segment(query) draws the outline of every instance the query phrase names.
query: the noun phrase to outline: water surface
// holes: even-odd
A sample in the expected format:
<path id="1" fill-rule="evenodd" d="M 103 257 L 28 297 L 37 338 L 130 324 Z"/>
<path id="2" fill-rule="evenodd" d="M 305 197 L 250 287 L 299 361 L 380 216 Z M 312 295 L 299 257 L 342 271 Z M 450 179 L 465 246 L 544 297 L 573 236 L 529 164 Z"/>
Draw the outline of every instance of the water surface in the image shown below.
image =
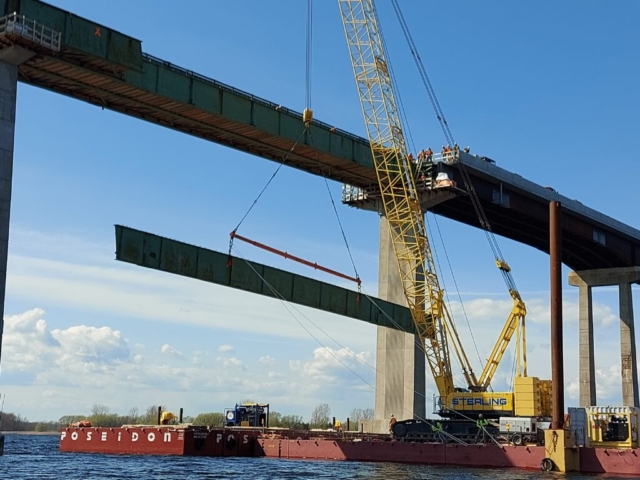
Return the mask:
<path id="1" fill-rule="evenodd" d="M 429 479 L 482 480 L 528 480 L 595 479 L 600 478 L 615 479 L 624 477 L 565 475 L 510 469 L 473 469 L 387 463 L 372 463 L 325 461 L 283 460 L 260 458 L 207 458 L 164 456 L 144 456 L 60 453 L 58 447 L 59 437 L 46 435 L 17 435 L 7 434 L 5 444 L 5 456 L 0 458 L 0 479 L 58 479 L 65 480 L 108 479 L 194 480 L 213 479 L 254 480 L 288 479 L 385 480 L 425 480 Z"/>

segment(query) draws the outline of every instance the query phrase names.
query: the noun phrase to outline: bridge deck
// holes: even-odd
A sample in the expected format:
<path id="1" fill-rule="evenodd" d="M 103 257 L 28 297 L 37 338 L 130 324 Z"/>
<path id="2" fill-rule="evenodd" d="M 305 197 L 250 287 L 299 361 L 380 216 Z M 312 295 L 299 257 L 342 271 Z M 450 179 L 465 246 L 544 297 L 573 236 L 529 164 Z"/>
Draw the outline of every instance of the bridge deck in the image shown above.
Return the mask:
<path id="1" fill-rule="evenodd" d="M 303 132 L 301 114 L 143 53 L 140 41 L 37 0 L 0 0 L 0 15 L 15 12 L 60 34 L 59 51 L 35 43 L 20 31 L 0 33 L 0 60 L 9 61 L 16 56 L 10 50 L 18 46 L 34 55 L 19 67 L 19 81 L 46 89 L 272 160 L 281 161 Z M 582 205 L 471 156 L 463 157 L 495 233 L 548 252 L 548 202 L 553 199 L 563 202 L 563 263 L 576 270 L 640 265 L 640 232 Z M 316 120 L 309 133 L 304 135 L 287 161 L 288 165 L 315 174 L 323 174 L 334 180 L 362 187 L 375 186 L 376 180 L 370 149 L 366 140 Z M 468 198 L 460 196 L 432 208 L 434 212 L 475 227 L 480 226 Z M 461 183 L 454 169 L 451 173 Z"/>

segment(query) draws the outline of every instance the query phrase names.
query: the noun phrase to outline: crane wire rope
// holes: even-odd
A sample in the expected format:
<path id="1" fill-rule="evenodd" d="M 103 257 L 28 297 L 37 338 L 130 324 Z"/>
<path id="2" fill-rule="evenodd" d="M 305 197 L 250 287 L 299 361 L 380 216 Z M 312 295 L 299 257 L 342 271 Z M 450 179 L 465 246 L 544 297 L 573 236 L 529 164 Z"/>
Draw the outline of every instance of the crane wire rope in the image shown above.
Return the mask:
<path id="1" fill-rule="evenodd" d="M 377 372 L 375 367 L 353 353 L 350 349 L 346 348 L 303 313 L 293 305 L 289 308 L 289 303 L 279 291 L 266 280 L 242 254 L 235 245 L 233 249 L 238 255 L 271 292 L 283 305 L 286 310 L 307 333 L 324 349 L 337 361 L 365 384 L 377 392 L 377 388 L 352 369 L 341 359 L 315 335 L 304 325 L 291 309 L 296 311 L 300 315 L 349 354 L 362 363 L 368 366 Z M 384 315 L 392 322 L 399 327 L 399 325 L 385 312 L 376 304 L 374 300 L 365 293 L 365 295 L 379 310 Z M 467 444 L 453 435 L 443 431 L 444 436 L 462 445 Z M 428 418 L 415 417 L 430 426 L 436 426 Z M 403 410 L 409 411 L 410 410 L 403 407 Z"/>
<path id="2" fill-rule="evenodd" d="M 432 84 L 419 54 L 417 48 L 407 24 L 406 20 L 397 0 L 391 0 L 395 12 L 400 24 L 424 85 L 427 91 L 430 100 L 446 139 L 450 145 L 455 145 L 455 140 L 440 104 Z M 496 238 L 492 230 L 484 209 L 480 203 L 479 199 L 467 170 L 462 162 L 458 162 L 458 167 L 466 187 L 470 194 L 469 196 L 473 207 L 479 219 L 481 226 L 485 233 L 495 258 L 503 263 L 506 263 Z M 510 290 L 518 291 L 511 273 L 501 269 L 504 280 Z"/>
<path id="3" fill-rule="evenodd" d="M 466 166 L 458 158 L 457 167 L 462 177 L 474 210 L 479 220 L 480 225 L 484 232 L 504 281 L 514 301 L 519 301 L 524 306 L 517 289 L 511 270 L 505 260 L 495 235 L 492 230 L 485 211 L 482 206 Z M 431 82 L 418 51 L 404 16 L 397 0 L 392 0 L 392 4 L 413 57 L 437 118 L 445 136 L 450 145 L 455 145 L 455 140 Z"/>
<path id="4" fill-rule="evenodd" d="M 313 23 L 312 0 L 308 0 L 307 5 L 307 35 L 306 64 L 306 80 L 305 84 L 306 94 L 306 108 L 311 110 L 311 75 L 312 53 L 312 33 Z M 322 172 L 325 184 L 347 251 L 357 279 L 360 279 L 353 257 L 334 199 L 323 168 Z M 410 142 L 413 144 L 413 138 L 408 123 L 405 109 L 398 92 L 398 98 L 402 115 L 405 119 L 405 125 L 407 125 L 407 129 Z M 399 92 L 399 90 L 392 67 L 390 64 L 388 66 L 392 80 L 395 84 L 394 88 Z M 314 145 L 314 138 L 308 123 L 305 126 L 309 133 L 309 144 Z M 383 312 L 397 328 L 399 326 L 393 319 Z M 341 344 L 324 332 L 322 332 L 339 345 Z M 358 292 L 362 291 L 360 282 L 358 285 Z M 421 342 L 416 340 L 416 344 L 422 348 Z M 367 294 L 366 297 L 375 304 Z M 323 330 L 314 324 L 321 332 Z M 381 311 L 380 306 L 375 306 Z M 382 38 L 383 43 L 385 38 Z"/>
<path id="5" fill-rule="evenodd" d="M 399 107 L 399 112 L 402 118 L 402 125 L 407 131 L 407 136 L 403 135 L 411 146 L 411 150 L 416 151 L 416 146 L 413 137 L 401 94 L 401 90 L 397 81 L 393 68 L 391 59 L 388 57 L 386 61 L 390 79 L 392 83 L 392 87 Z M 439 280 L 442 284 L 450 311 L 451 307 L 445 281 L 443 276 L 439 274 Z M 438 271 L 443 272 L 437 251 L 434 247 L 433 251 Z M 380 28 L 379 33 L 384 50 L 389 51 L 382 28 Z M 468 318 L 464 309 L 463 311 L 467 325 L 471 333 L 471 336 L 475 346 L 475 340 L 473 336 Z M 452 324 L 456 329 L 455 319 L 451 317 Z M 448 255 L 445 247 L 445 255 L 450 266 Z M 478 352 L 478 357 L 482 367 L 483 363 Z M 425 220 L 427 223 L 427 227 L 429 227 L 427 218 L 425 214 Z M 452 277 L 453 275 L 455 284 L 455 277 L 450 267 Z M 463 370 L 460 358 L 457 358 Z M 379 17 L 377 20 L 380 25 Z M 457 290 L 457 282 L 456 287 Z"/>
<path id="6" fill-rule="evenodd" d="M 313 10 L 312 5 L 313 0 L 307 0 L 307 15 L 306 38 L 306 54 L 305 103 L 309 109 L 311 106 L 311 87 L 312 43 Z M 291 148 L 283 158 L 282 162 L 278 166 L 263 188 L 257 196 L 237 225 L 232 232 L 236 232 L 273 180 L 303 137 L 308 128 L 307 124 Z M 233 241 L 233 236 L 230 241 L 229 252 L 230 253 Z"/>
<path id="7" fill-rule="evenodd" d="M 312 59 L 313 33 L 313 0 L 307 0 L 307 14 L 306 37 L 306 72 L 305 91 L 306 109 L 311 109 L 312 87 Z M 327 191 L 345 244 L 355 275 L 358 280 L 360 279 L 347 238 L 332 195 L 324 169 L 322 169 L 322 174 Z M 309 145 L 315 147 L 315 143 L 312 131 L 309 124 L 304 127 L 308 130 L 309 138 Z M 358 283 L 358 288 L 360 292 L 360 283 Z"/>
<path id="8" fill-rule="evenodd" d="M 327 180 L 324 170 L 323 169 L 322 174 L 324 181 L 332 206 L 336 218 L 351 262 L 356 278 L 360 279 L 358 272 L 346 234 L 336 206 L 335 201 Z M 309 134 L 310 145 L 315 146 L 314 138 L 310 129 Z M 358 284 L 359 293 L 361 288 L 361 284 Z"/>
<path id="9" fill-rule="evenodd" d="M 415 151 L 416 147 L 410 127 L 404 104 L 402 100 L 401 91 L 394 72 L 391 58 L 387 57 L 386 60 L 387 67 L 392 85 L 393 91 L 396 98 L 403 127 L 407 129 L 407 136 L 403 135 L 408 141 L 412 148 L 411 150 Z M 389 51 L 382 28 L 380 28 L 379 33 L 384 50 Z M 380 21 L 378 17 L 378 25 Z M 377 18 L 377 11 L 376 16 Z"/>
<path id="10" fill-rule="evenodd" d="M 453 136 L 438 101 L 428 75 L 419 55 L 418 51 L 403 14 L 397 1 L 398 0 L 392 0 L 393 7 L 411 51 L 418 68 L 421 78 L 427 90 L 429 97 L 434 108 L 445 137 L 453 146 L 454 143 Z"/>
<path id="11" fill-rule="evenodd" d="M 484 363 L 480 355 L 479 351 L 467 314 L 456 279 L 446 247 L 436 215 L 434 213 L 433 217 L 437 232 L 444 251 L 447 262 L 452 278 L 454 285 L 468 329 L 479 361 L 482 368 L 484 368 Z M 443 278 L 443 286 L 445 286 L 445 294 L 447 298 L 447 303 L 449 303 L 449 307 L 451 310 L 451 304 L 449 295 Z M 430 229 L 431 232 L 430 223 L 427 216 L 425 214 L 425 218 Z M 439 263 L 438 255 L 436 251 L 436 258 Z M 452 320 L 453 322 L 453 315 Z"/>
<path id="12" fill-rule="evenodd" d="M 307 108 L 311 109 L 311 95 L 312 91 L 311 87 L 312 77 L 312 54 L 313 32 L 313 0 L 307 0 L 307 14 L 306 37 L 306 64 L 305 95 L 305 104 Z"/>
<path id="13" fill-rule="evenodd" d="M 473 334 L 460 293 L 455 276 L 453 272 L 449 256 L 437 222 L 436 216 L 434 215 L 439 236 L 454 284 L 454 285 L 462 306 L 462 310 L 479 360 L 482 367 L 484 366 L 478 350 Z M 446 285 L 446 281 L 443 276 L 439 276 L 439 280 L 442 285 L 448 308 L 451 313 L 452 310 L 452 306 L 450 297 Z M 441 272 L 443 271 L 438 252 L 434 245 L 432 245 L 432 250 L 438 270 Z M 429 233 L 430 238 L 434 237 L 432 228 L 427 215 L 425 213 L 425 223 Z M 453 315 L 451 315 L 450 319 L 455 328 L 457 329 L 455 320 Z M 464 368 L 460 359 L 456 356 L 462 370 Z"/>
<path id="14" fill-rule="evenodd" d="M 417 64 L 422 79 L 434 109 L 438 110 L 437 116 L 444 133 L 445 137 L 450 144 L 453 144 L 453 138 L 447 122 L 442 112 L 438 101 L 425 68 L 421 61 L 414 41 L 399 5 L 396 0 L 392 0 L 393 7 L 406 39 L 409 44 L 412 55 Z M 457 283 L 440 229 L 436 218 L 436 223 L 441 242 L 443 246 L 445 255 L 454 284 L 457 293 L 461 303 L 464 317 L 472 339 L 481 367 L 484 368 L 484 363 L 479 353 L 477 345 L 458 287 Z M 400 95 L 399 90 L 391 65 L 391 61 L 387 59 L 391 78 L 394 85 L 394 90 L 399 100 L 400 108 L 405 119 L 404 125 L 406 125 L 414 151 L 415 147 L 413 140 Z M 450 301 L 444 277 L 440 279 L 444 288 L 446 297 L 450 307 Z M 438 253 L 434 250 L 438 270 L 442 271 Z M 385 48 L 388 52 L 383 34 L 381 29 L 380 34 Z M 451 320 L 455 327 L 455 320 L 452 316 Z M 428 219 L 426 214 L 425 219 L 428 225 Z"/>
<path id="15" fill-rule="evenodd" d="M 263 194 L 271 183 L 282 167 L 287 161 L 289 157 L 293 152 L 296 147 L 304 135 L 306 127 L 299 136 L 291 148 L 283 158 L 283 159 L 252 203 L 233 231 L 236 232 L 241 225 L 255 206 Z"/>
<path id="16" fill-rule="evenodd" d="M 415 146 L 403 102 L 400 94 L 400 90 L 392 66 L 391 61 L 387 58 L 387 64 L 400 109 L 401 114 L 405 120 L 404 125 L 406 126 L 409 140 L 415 151 Z M 356 278 L 360 279 L 352 254 L 343 226 L 336 208 L 334 199 L 323 171 L 323 176 L 325 183 L 345 244 L 355 273 Z M 310 71 L 311 53 L 309 46 L 307 49 L 307 70 Z M 310 38 L 309 31 L 312 27 L 308 22 L 307 31 L 308 46 L 310 43 Z M 313 134 L 309 128 L 309 133 L 310 145 L 314 144 Z M 380 30 L 380 36 L 386 50 L 386 44 L 382 30 Z M 308 79 L 306 87 L 309 91 L 311 88 L 311 83 Z M 422 349 L 425 347 L 416 339 L 416 344 Z M 310 10 L 312 0 L 308 0 Z M 307 93 L 307 100 L 311 97 L 310 93 Z M 359 292 L 361 291 L 361 284 L 358 284 Z M 436 261 L 439 263 L 436 251 Z M 308 109 L 311 106 L 307 105 Z"/>

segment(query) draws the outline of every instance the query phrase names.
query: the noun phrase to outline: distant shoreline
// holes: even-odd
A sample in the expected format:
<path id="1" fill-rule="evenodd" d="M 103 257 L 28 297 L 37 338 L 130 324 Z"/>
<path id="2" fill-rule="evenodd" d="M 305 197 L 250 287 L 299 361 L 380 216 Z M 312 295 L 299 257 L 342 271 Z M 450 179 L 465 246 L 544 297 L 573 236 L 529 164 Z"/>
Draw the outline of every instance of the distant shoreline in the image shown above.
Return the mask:
<path id="1" fill-rule="evenodd" d="M 29 431 L 0 431 L 0 434 L 9 435 L 35 435 L 39 436 L 46 435 L 56 435 L 56 436 L 60 434 L 60 432 L 56 431 L 41 432 Z"/>

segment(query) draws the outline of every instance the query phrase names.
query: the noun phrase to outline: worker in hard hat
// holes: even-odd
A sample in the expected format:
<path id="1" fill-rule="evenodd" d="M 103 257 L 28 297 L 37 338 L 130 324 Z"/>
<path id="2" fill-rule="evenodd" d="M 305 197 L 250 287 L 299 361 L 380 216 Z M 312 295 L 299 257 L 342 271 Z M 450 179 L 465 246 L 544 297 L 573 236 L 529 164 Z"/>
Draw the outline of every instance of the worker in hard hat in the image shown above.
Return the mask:
<path id="1" fill-rule="evenodd" d="M 425 161 L 421 165 L 420 179 L 423 180 L 431 176 L 431 172 L 433 165 L 433 152 L 429 146 L 425 153 Z"/>
<path id="2" fill-rule="evenodd" d="M 432 162 L 432 160 L 433 152 L 430 147 L 426 150 L 425 155 L 425 160 L 428 162 Z"/>
<path id="3" fill-rule="evenodd" d="M 392 438 L 393 438 L 393 428 L 397 421 L 394 415 L 392 413 L 390 418 L 389 425 L 389 432 Z"/>

